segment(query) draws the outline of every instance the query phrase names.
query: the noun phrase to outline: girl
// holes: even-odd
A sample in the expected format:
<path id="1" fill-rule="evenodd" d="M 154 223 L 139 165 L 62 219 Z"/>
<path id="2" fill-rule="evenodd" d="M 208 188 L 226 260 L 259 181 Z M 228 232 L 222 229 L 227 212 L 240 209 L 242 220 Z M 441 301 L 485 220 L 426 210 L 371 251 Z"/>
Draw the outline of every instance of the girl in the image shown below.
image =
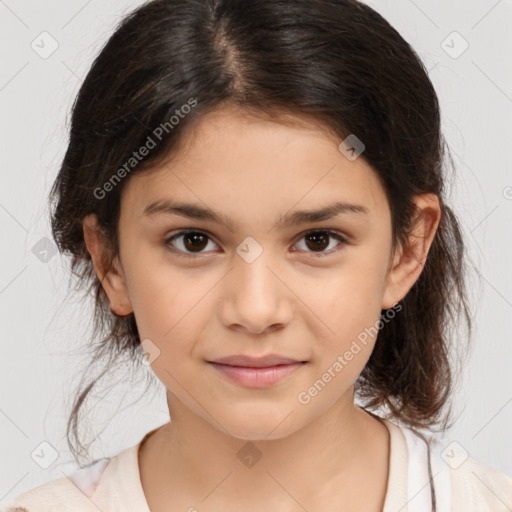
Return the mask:
<path id="1" fill-rule="evenodd" d="M 73 268 L 85 287 L 93 287 L 97 328 L 102 337 L 95 359 L 108 365 L 125 354 L 151 370 L 166 387 L 170 421 L 146 434 L 138 444 L 22 494 L 9 505 L 8 511 L 261 511 L 506 511 L 512 508 L 512 478 L 473 459 L 458 445 L 443 446 L 433 432 L 447 430 L 449 415 L 445 410 L 452 390 L 451 329 L 459 315 L 471 327 L 465 288 L 465 251 L 458 220 L 445 201 L 445 144 L 441 133 L 438 99 L 422 63 L 411 47 L 377 12 L 355 0 L 153 0 L 142 5 L 122 22 L 94 62 L 73 107 L 69 146 L 51 194 L 53 235 L 61 251 L 72 255 Z M 76 460 L 80 453 L 76 418 L 93 382 L 78 396 L 67 428 Z"/>

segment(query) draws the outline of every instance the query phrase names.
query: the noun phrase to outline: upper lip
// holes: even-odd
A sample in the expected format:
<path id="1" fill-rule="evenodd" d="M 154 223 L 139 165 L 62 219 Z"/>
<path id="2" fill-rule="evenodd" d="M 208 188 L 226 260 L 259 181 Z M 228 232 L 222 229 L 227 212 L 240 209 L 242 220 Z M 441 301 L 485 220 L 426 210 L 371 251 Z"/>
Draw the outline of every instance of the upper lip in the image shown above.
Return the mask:
<path id="1" fill-rule="evenodd" d="M 304 362 L 304 361 L 286 357 L 275 354 L 271 354 L 260 357 L 255 357 L 239 354 L 220 358 L 209 362 L 229 365 L 233 366 L 254 367 L 269 367 L 284 364 L 292 364 Z"/>

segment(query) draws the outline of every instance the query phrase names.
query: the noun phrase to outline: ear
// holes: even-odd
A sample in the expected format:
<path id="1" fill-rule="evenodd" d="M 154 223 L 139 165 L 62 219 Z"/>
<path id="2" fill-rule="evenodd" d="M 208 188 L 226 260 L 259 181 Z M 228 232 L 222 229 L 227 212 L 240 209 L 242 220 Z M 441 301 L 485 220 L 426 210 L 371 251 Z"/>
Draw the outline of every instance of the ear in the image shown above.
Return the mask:
<path id="1" fill-rule="evenodd" d="M 430 193 L 416 196 L 413 200 L 417 207 L 416 218 L 406 246 L 397 249 L 394 259 L 388 274 L 382 302 L 382 309 L 388 309 L 394 306 L 397 302 L 405 297 L 421 274 L 441 218 L 439 199 L 437 195 Z"/>
<path id="2" fill-rule="evenodd" d="M 116 256 L 108 269 L 108 248 L 106 240 L 100 227 L 97 222 L 97 218 L 95 214 L 90 214 L 85 217 L 83 221 L 83 229 L 86 246 L 91 256 L 96 273 L 109 299 L 111 312 L 116 315 L 123 316 L 130 314 L 133 310 L 130 302 L 123 269 L 122 269 L 119 258 Z"/>

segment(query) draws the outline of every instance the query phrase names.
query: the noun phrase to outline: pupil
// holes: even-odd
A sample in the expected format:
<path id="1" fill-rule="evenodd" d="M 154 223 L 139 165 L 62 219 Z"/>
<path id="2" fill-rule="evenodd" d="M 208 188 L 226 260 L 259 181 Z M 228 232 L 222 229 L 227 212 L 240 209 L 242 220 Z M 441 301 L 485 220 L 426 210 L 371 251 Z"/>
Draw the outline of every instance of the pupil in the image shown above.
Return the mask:
<path id="1" fill-rule="evenodd" d="M 199 233 L 189 233 L 184 236 L 184 243 L 187 249 L 197 249 L 202 250 L 206 245 L 206 238 L 203 234 Z"/>
<path id="2" fill-rule="evenodd" d="M 308 244 L 309 248 L 314 250 L 315 249 L 321 250 L 328 246 L 328 242 L 329 234 L 325 233 L 312 233 L 306 237 L 307 242 L 308 240 L 313 242 L 314 246 L 312 247 Z"/>

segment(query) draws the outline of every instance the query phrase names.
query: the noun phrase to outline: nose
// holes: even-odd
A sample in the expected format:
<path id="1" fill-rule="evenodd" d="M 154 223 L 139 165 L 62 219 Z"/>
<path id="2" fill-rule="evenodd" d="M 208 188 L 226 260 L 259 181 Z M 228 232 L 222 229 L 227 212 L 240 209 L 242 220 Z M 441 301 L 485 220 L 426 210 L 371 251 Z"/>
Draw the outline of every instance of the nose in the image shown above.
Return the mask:
<path id="1" fill-rule="evenodd" d="M 251 263 L 237 257 L 234 262 L 234 267 L 224 280 L 223 288 L 218 311 L 223 324 L 229 328 L 248 332 L 252 334 L 258 334 L 282 328 L 290 322 L 293 316 L 293 294 L 284 276 L 277 265 L 264 256 L 265 252 Z"/>

